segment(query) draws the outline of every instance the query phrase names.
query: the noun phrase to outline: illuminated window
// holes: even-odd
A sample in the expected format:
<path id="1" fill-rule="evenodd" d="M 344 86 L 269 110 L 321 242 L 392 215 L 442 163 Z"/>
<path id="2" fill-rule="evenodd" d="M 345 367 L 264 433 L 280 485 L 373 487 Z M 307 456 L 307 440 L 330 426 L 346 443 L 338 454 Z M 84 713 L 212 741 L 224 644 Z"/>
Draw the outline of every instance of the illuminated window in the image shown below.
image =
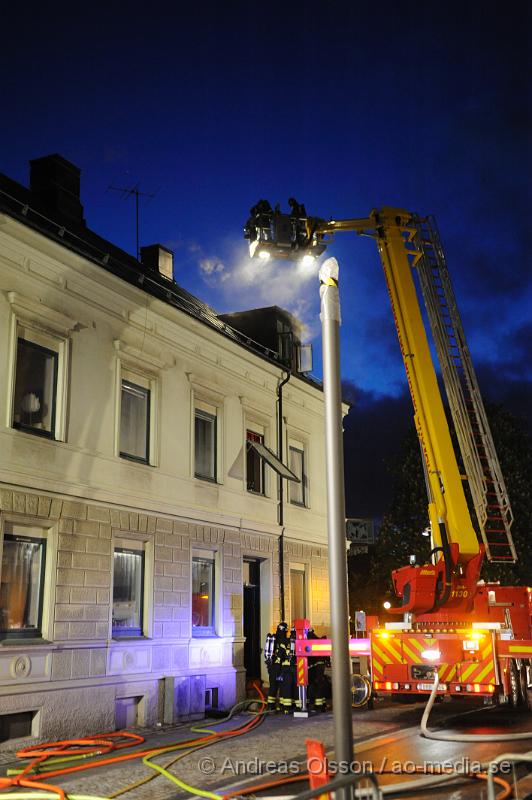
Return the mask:
<path id="1" fill-rule="evenodd" d="M 135 381 L 122 378 L 121 389 L 120 422 L 120 457 L 144 463 L 149 463 L 150 445 L 150 393 L 149 382 L 139 377 L 134 377 Z"/>
<path id="2" fill-rule="evenodd" d="M 216 445 L 217 439 L 217 418 L 215 413 L 210 413 L 202 409 L 196 408 L 195 413 L 195 476 L 207 480 L 216 481 L 217 477 L 217 449 Z"/>
<path id="3" fill-rule="evenodd" d="M 214 635 L 215 631 L 215 558 L 208 556 L 193 556 L 192 561 L 192 636 Z"/>
<path id="4" fill-rule="evenodd" d="M 8 528 L 3 540 L 0 588 L 0 638 L 8 638 L 41 637 L 42 614 L 46 556 L 46 537 L 39 529 L 20 526 L 13 526 Z"/>
<path id="5" fill-rule="evenodd" d="M 304 569 L 290 569 L 291 612 L 292 620 L 299 619 L 303 619 L 307 617 L 306 586 L 306 575 Z"/>
<path id="6" fill-rule="evenodd" d="M 119 542 L 129 546 L 115 546 L 113 557 L 113 592 L 112 629 L 113 637 L 120 637 L 124 636 L 133 637 L 143 635 L 144 590 L 144 574 L 145 556 L 143 543 L 137 542 L 128 542 Z"/>
<path id="7" fill-rule="evenodd" d="M 305 455 L 303 449 L 295 446 L 289 446 L 289 468 L 299 480 L 299 482 L 294 481 L 290 481 L 290 502 L 295 505 L 306 506 L 306 482 L 307 480 L 305 472 Z"/>
<path id="8" fill-rule="evenodd" d="M 252 447 L 246 447 L 246 471 L 247 491 L 263 495 L 265 494 L 264 465 L 264 461 Z M 247 430 L 246 436 L 247 442 L 256 442 L 260 444 L 264 444 L 264 436 L 251 430 Z"/>

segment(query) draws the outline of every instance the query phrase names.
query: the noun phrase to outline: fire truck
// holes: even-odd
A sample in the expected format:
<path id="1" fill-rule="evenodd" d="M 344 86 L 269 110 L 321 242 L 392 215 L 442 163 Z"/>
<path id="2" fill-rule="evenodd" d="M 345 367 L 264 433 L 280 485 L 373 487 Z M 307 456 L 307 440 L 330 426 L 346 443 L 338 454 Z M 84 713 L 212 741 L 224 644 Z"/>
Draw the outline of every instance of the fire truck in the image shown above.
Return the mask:
<path id="1" fill-rule="evenodd" d="M 479 580 L 483 562 L 515 564 L 517 556 L 511 533 L 513 518 L 510 502 L 492 438 L 436 225 L 433 218 L 390 207 L 372 211 L 366 219 L 328 220 L 307 216 L 304 206 L 291 199 L 291 213 L 285 215 L 262 200 L 252 210 L 245 229 L 252 255 L 294 258 L 320 255 L 337 231 L 352 231 L 375 239 L 383 267 L 411 397 L 426 482 L 432 549 L 428 564 L 410 563 L 391 574 L 398 604 L 389 610 L 398 620 L 371 628 L 368 639 L 351 640 L 351 651 L 368 655 L 371 689 L 379 695 L 423 695 L 431 692 L 437 670 L 440 695 L 481 696 L 532 708 L 532 589 L 524 586 L 504 586 Z M 461 458 L 459 462 L 453 443 L 429 343 L 430 327 Z M 330 642 L 305 640 L 303 625 L 296 643 L 296 656 L 305 659 L 317 648 L 324 654 Z M 420 299 L 424 302 L 428 327 L 425 323 Z"/>

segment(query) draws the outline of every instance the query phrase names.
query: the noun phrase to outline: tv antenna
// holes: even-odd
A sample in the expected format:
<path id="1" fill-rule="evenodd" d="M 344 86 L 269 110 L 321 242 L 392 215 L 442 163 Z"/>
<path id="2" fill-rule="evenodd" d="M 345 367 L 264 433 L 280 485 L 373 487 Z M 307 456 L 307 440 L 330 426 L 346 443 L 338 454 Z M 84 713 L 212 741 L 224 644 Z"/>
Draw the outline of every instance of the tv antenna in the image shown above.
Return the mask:
<path id="1" fill-rule="evenodd" d="M 152 199 L 156 196 L 156 192 L 152 194 L 140 191 L 138 182 L 136 185 L 130 188 L 117 187 L 109 184 L 107 191 L 116 191 L 122 193 L 124 199 L 129 196 L 134 196 L 135 200 L 136 228 L 136 256 L 137 260 L 140 260 L 139 238 L 139 198 L 140 196 Z"/>

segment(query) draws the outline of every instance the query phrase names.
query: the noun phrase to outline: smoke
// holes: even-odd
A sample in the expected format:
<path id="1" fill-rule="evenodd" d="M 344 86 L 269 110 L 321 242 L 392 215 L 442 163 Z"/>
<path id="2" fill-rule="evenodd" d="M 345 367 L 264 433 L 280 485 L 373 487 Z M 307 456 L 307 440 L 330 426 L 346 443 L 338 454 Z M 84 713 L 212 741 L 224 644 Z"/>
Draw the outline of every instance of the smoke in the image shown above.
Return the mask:
<path id="1" fill-rule="evenodd" d="M 246 245 L 234 245 L 231 249 L 231 256 L 227 259 L 222 259 L 215 255 L 206 255 L 202 252 L 197 252 L 197 267 L 201 278 L 205 284 L 216 291 L 218 299 L 217 304 L 218 310 L 236 311 L 276 305 L 290 312 L 300 320 L 303 326 L 306 338 L 314 339 L 319 334 L 319 306 L 318 277 L 319 265 L 317 261 L 310 264 L 275 260 L 267 261 L 249 258 Z"/>

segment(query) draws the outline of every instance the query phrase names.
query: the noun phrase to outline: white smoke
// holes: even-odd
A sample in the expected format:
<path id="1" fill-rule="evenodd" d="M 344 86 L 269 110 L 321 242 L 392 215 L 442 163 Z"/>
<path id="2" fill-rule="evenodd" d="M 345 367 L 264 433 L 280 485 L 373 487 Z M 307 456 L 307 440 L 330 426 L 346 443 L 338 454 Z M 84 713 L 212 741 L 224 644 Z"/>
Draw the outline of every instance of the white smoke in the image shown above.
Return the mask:
<path id="1" fill-rule="evenodd" d="M 306 338 L 314 338 L 319 332 L 319 305 L 318 276 L 319 264 L 316 260 L 310 264 L 288 261 L 252 259 L 248 256 L 246 246 L 236 245 L 229 263 L 214 256 L 202 257 L 197 263 L 201 277 L 209 287 L 217 290 L 220 298 L 218 305 L 228 311 L 236 311 L 276 305 L 288 311 L 300 320 L 305 329 Z"/>

